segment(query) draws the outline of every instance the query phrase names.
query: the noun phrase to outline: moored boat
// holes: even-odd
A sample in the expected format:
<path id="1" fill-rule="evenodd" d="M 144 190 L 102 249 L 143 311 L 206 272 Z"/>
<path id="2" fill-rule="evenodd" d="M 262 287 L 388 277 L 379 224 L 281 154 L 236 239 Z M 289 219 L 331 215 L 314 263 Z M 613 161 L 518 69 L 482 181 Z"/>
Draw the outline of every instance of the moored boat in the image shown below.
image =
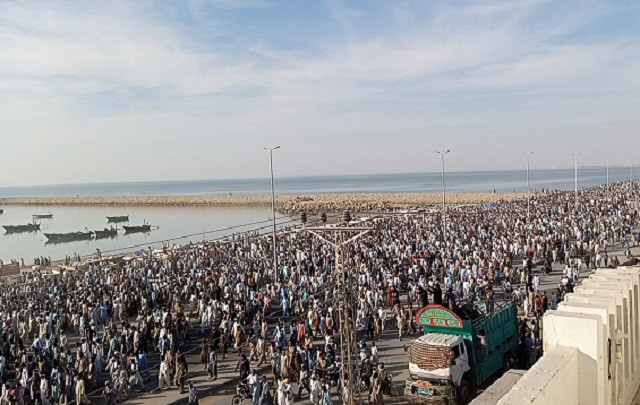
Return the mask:
<path id="1" fill-rule="evenodd" d="M 0 214 L 3 214 L 4 212 L 4 210 L 2 209 L 0 209 Z"/>
<path id="2" fill-rule="evenodd" d="M 49 219 L 53 218 L 53 214 L 34 214 L 33 217 L 35 219 Z"/>
<path id="3" fill-rule="evenodd" d="M 83 232 L 77 231 L 79 232 L 63 233 L 44 233 L 45 237 L 49 240 L 46 242 L 62 242 L 82 240 L 90 240 L 93 236 L 93 232 Z"/>
<path id="4" fill-rule="evenodd" d="M 121 216 L 107 216 L 107 222 L 113 222 L 111 223 L 122 222 L 127 222 L 129 221 L 129 217 L 128 215 L 125 215 Z"/>
<path id="5" fill-rule="evenodd" d="M 30 232 L 34 232 L 40 230 L 40 223 L 31 223 L 33 224 L 17 225 L 4 225 L 3 227 L 6 231 L 6 233 L 11 233 Z"/>
<path id="6" fill-rule="evenodd" d="M 96 239 L 100 239 L 112 237 L 117 236 L 117 228 L 113 228 L 109 229 L 105 228 L 104 230 L 100 230 L 94 231 L 94 234 Z"/>
<path id="7" fill-rule="evenodd" d="M 147 224 L 143 224 L 145 225 L 135 226 L 123 226 L 124 232 L 129 234 L 132 233 L 149 232 L 151 229 L 151 225 Z"/>
<path id="8" fill-rule="evenodd" d="M 81 270 L 85 270 L 89 268 L 89 264 L 85 262 L 74 262 L 74 263 L 67 265 L 59 265 L 58 267 L 58 271 L 53 270 L 54 274 L 60 274 L 61 271 L 65 270 L 70 271 Z"/>

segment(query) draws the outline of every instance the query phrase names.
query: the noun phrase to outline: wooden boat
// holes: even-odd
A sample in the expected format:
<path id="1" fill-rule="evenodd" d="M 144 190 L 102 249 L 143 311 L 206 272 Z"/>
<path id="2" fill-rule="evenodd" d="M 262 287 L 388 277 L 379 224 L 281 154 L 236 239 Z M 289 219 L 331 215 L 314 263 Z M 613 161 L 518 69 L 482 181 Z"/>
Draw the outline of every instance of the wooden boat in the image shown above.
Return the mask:
<path id="1" fill-rule="evenodd" d="M 151 229 L 151 225 L 147 224 L 143 224 L 145 225 L 135 226 L 123 226 L 123 228 L 127 234 L 145 232 L 149 232 Z"/>
<path id="2" fill-rule="evenodd" d="M 58 274 L 63 270 L 71 271 L 80 270 L 85 270 L 89 268 L 89 264 L 84 262 L 75 262 L 69 265 L 60 265 L 58 266 L 59 270 L 58 269 Z"/>
<path id="3" fill-rule="evenodd" d="M 34 214 L 33 217 L 35 219 L 49 219 L 53 218 L 53 214 Z"/>
<path id="4" fill-rule="evenodd" d="M 93 232 L 81 232 L 77 232 L 67 233 L 46 233 L 44 234 L 48 241 L 53 243 L 58 242 L 64 242 L 82 240 L 89 240 L 93 238 Z"/>
<path id="5" fill-rule="evenodd" d="M 104 230 L 98 230 L 93 232 L 95 236 L 95 239 L 100 239 L 113 237 L 117 236 L 117 228 L 113 228 L 109 229 L 105 228 Z"/>
<path id="6" fill-rule="evenodd" d="M 6 233 L 13 233 L 30 232 L 34 232 L 40 230 L 40 223 L 31 223 L 33 224 L 19 225 L 4 225 L 3 227 L 6 231 Z"/>
<path id="7" fill-rule="evenodd" d="M 107 222 L 117 223 L 118 222 L 128 222 L 129 220 L 129 216 L 127 215 L 123 216 L 107 216 Z"/>

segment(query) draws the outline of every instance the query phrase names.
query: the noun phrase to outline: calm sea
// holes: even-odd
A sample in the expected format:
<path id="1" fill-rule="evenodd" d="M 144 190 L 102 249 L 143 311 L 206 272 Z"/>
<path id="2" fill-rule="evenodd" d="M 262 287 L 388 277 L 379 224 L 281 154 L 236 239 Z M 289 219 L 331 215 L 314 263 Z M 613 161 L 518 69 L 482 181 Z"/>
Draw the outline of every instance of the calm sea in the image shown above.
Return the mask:
<path id="1" fill-rule="evenodd" d="M 107 254 L 131 251 L 150 246 L 160 247 L 163 241 L 182 244 L 201 240 L 225 237 L 233 233 L 258 228 L 269 231 L 270 207 L 73 207 L 4 206 L 5 213 L 0 215 L 0 225 L 15 225 L 30 222 L 33 214 L 53 213 L 55 218 L 41 220 L 42 232 L 15 234 L 5 234 L 0 228 L 0 259 L 4 260 L 24 258 L 26 263 L 31 263 L 34 257 L 46 256 L 56 260 L 75 253 L 83 255 L 92 254 L 98 248 Z M 0 188 L 0 197 L 38 196 L 193 195 L 266 194 L 271 192 L 269 178 L 248 180 L 227 180 L 82 184 Z M 316 193 L 381 192 L 441 192 L 441 173 L 414 173 L 410 174 L 324 176 L 293 178 L 276 178 L 275 189 L 278 194 Z M 492 172 L 455 172 L 446 174 L 447 190 L 453 192 L 526 191 L 526 175 L 524 171 L 496 171 Z M 159 227 L 147 234 L 119 235 L 115 238 L 95 241 L 80 241 L 58 244 L 48 244 L 43 233 L 57 233 L 104 229 L 107 215 L 130 215 L 130 225 L 141 224 L 145 221 Z M 570 169 L 532 170 L 530 174 L 530 188 L 574 189 L 574 171 Z M 579 173 L 580 188 L 606 183 L 606 170 L 602 168 L 580 168 Z M 610 181 L 629 180 L 628 168 L 610 168 Z M 286 225 L 296 222 L 287 216 L 282 216 L 278 221 Z"/>
<path id="2" fill-rule="evenodd" d="M 270 179 L 264 179 L 189 181 L 173 181 L 79 184 L 21 187 L 0 187 L 0 197 L 41 196 L 121 196 L 144 195 L 217 195 L 240 194 L 270 194 Z M 441 173 L 410 173 L 404 174 L 349 175 L 275 178 L 275 192 L 282 194 L 315 193 L 340 193 L 361 192 L 366 193 L 439 192 L 441 188 Z M 453 192 L 526 191 L 526 171 L 483 171 L 481 172 L 456 172 L 446 173 L 446 189 Z M 574 189 L 574 170 L 570 169 L 530 170 L 530 188 Z M 586 187 L 606 183 L 606 168 L 579 168 L 579 187 Z M 629 180 L 629 169 L 624 168 L 610 168 L 610 181 Z"/>
<path id="3" fill-rule="evenodd" d="M 31 221 L 34 214 L 53 214 L 53 219 L 37 219 L 41 224 L 41 232 L 13 233 L 8 235 L 0 227 L 0 259 L 5 260 L 24 258 L 25 263 L 32 263 L 34 257 L 45 256 L 56 260 L 75 253 L 82 255 L 93 254 L 98 248 L 106 255 L 142 250 L 148 247 L 159 248 L 165 240 L 178 244 L 221 238 L 235 233 L 257 229 L 267 232 L 271 229 L 271 207 L 157 207 L 121 206 L 115 207 L 93 206 L 17 206 L 4 206 L 5 213 L 0 216 L 0 225 L 8 225 L 23 224 Z M 44 233 L 63 233 L 90 230 L 101 230 L 110 225 L 117 225 L 120 230 L 117 237 L 105 239 L 54 244 L 48 243 Z M 154 226 L 149 233 L 123 234 L 122 225 L 139 225 L 146 222 Z M 107 224 L 106 216 L 129 215 L 129 223 Z M 287 216 L 277 214 L 277 224 L 287 226 L 296 222 Z"/>

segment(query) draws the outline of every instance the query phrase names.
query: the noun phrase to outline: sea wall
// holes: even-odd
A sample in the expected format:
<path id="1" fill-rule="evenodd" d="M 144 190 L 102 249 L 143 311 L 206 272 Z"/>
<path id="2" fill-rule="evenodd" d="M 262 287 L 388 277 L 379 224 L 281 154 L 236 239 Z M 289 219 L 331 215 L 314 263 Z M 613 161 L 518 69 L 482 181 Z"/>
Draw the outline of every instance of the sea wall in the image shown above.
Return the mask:
<path id="1" fill-rule="evenodd" d="M 380 193 L 370 194 L 320 194 L 298 195 L 276 195 L 276 205 L 279 211 L 291 213 L 298 213 L 304 211 L 310 213 L 350 211 L 355 212 L 364 212 L 407 208 L 416 205 L 438 205 L 442 203 L 442 195 L 431 193 L 402 193 L 396 194 Z M 0 205 L 93 205 L 116 206 L 248 206 L 271 205 L 271 195 L 226 195 L 224 196 L 138 196 L 64 197 L 32 197 L 0 198 Z M 447 193 L 447 204 L 479 204 L 524 198 L 521 193 Z"/>

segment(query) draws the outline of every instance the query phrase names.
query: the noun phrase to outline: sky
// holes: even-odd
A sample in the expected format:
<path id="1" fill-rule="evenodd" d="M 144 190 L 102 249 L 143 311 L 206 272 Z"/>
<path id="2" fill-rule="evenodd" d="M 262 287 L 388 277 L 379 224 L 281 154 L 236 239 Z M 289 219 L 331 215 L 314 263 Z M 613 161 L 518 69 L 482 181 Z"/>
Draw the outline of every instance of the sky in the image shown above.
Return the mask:
<path id="1" fill-rule="evenodd" d="M 574 153 L 580 153 L 580 165 L 640 163 L 640 1 L 392 1 L 388 0 L 320 1 L 209 0 L 163 1 L 0 1 L 0 186 L 101 182 L 254 178 L 269 177 L 269 154 L 262 147 L 282 146 L 274 154 L 275 176 L 424 172 L 440 171 L 439 149 L 449 149 L 447 171 L 522 169 L 526 162 L 522 152 L 532 151 L 531 168 L 571 167 Z"/>

